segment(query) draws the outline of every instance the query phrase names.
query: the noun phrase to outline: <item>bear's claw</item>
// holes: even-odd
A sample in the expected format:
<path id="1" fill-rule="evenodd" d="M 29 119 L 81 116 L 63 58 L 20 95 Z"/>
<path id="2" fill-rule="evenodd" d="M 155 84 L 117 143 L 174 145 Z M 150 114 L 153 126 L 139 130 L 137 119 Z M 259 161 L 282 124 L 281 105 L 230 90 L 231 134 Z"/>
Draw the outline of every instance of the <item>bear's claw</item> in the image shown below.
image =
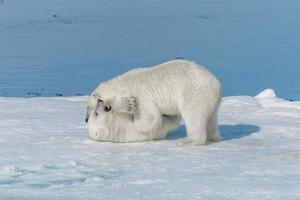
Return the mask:
<path id="1" fill-rule="evenodd" d="M 136 102 L 135 98 L 131 97 L 127 99 L 128 107 L 128 111 L 132 113 L 136 110 Z"/>

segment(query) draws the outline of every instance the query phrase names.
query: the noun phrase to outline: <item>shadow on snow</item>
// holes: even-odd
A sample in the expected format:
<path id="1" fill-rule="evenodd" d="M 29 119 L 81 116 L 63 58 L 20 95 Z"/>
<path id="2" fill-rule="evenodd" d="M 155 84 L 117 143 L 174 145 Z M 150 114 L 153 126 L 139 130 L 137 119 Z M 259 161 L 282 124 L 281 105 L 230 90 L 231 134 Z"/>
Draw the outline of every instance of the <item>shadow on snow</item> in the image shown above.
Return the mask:
<path id="1" fill-rule="evenodd" d="M 260 129 L 258 126 L 249 124 L 239 124 L 233 125 L 221 124 L 223 125 L 219 125 L 219 128 L 221 137 L 221 141 L 225 141 L 230 140 L 242 138 L 250 135 L 261 130 Z M 181 125 L 167 137 L 168 139 L 173 140 L 181 138 L 186 136 L 185 125 Z"/>

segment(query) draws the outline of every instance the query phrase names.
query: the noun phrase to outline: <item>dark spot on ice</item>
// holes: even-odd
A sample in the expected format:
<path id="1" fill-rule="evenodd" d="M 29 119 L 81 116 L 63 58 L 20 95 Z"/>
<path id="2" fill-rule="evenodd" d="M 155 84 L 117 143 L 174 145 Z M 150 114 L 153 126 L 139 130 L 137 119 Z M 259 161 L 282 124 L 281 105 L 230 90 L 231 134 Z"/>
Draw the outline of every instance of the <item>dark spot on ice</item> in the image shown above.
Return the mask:
<path id="1" fill-rule="evenodd" d="M 175 57 L 175 59 L 184 59 L 184 57 Z"/>
<path id="2" fill-rule="evenodd" d="M 208 17 L 204 15 L 196 15 L 195 17 L 199 19 L 203 19 L 204 20 L 208 19 Z"/>
<path id="3" fill-rule="evenodd" d="M 291 102 L 295 101 L 296 100 L 290 99 L 288 100 Z"/>
<path id="4" fill-rule="evenodd" d="M 219 128 L 221 137 L 221 141 L 224 141 L 229 140 L 242 138 L 250 135 L 261 130 L 260 129 L 258 126 L 249 124 L 239 124 L 233 125 L 221 124 L 223 125 L 219 125 Z M 168 139 L 172 139 L 170 140 L 186 137 L 186 134 L 185 125 L 180 125 L 177 129 L 168 136 Z"/>
<path id="5" fill-rule="evenodd" d="M 27 92 L 27 95 L 32 96 L 41 96 L 41 93 L 35 92 Z"/>
<path id="6" fill-rule="evenodd" d="M 57 93 L 55 93 L 55 96 L 63 96 L 63 94 Z"/>

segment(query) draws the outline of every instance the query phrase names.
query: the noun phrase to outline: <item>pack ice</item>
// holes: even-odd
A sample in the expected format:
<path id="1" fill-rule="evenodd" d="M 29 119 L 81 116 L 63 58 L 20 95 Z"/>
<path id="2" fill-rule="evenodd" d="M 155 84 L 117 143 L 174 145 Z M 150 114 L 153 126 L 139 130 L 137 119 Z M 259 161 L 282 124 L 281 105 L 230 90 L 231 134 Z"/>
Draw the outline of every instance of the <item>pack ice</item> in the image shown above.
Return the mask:
<path id="1" fill-rule="evenodd" d="M 87 97 L 18 98 L 6 97 L 0 97 L 0 199 L 62 199 L 66 200 L 101 199 L 205 199 L 209 200 L 226 199 L 230 200 L 237 199 L 286 199 L 293 200 L 300 199 L 300 101 L 291 102 L 277 97 L 273 90 L 268 89 L 254 97 L 248 96 L 236 96 L 223 98 L 219 115 L 222 140 L 205 146 L 187 147 L 178 147 L 175 142 L 185 135 L 183 124 L 165 140 L 140 143 L 120 144 L 95 142 L 89 138 L 84 120 Z"/>

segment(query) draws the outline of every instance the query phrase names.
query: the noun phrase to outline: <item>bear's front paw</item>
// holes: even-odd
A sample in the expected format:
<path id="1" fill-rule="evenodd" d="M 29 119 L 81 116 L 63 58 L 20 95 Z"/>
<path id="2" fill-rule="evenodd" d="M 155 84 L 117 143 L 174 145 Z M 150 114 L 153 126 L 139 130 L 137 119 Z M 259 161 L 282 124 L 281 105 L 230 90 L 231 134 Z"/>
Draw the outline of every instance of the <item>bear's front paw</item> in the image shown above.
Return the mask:
<path id="1" fill-rule="evenodd" d="M 116 98 L 114 104 L 115 109 L 119 112 L 129 113 L 133 114 L 136 110 L 136 98 L 131 96 L 121 96 Z"/>
<path id="2" fill-rule="evenodd" d="M 131 98 L 127 98 L 127 101 L 126 99 L 128 106 L 128 112 L 133 113 L 135 112 L 136 108 L 136 99 L 133 97 L 129 97 Z"/>

